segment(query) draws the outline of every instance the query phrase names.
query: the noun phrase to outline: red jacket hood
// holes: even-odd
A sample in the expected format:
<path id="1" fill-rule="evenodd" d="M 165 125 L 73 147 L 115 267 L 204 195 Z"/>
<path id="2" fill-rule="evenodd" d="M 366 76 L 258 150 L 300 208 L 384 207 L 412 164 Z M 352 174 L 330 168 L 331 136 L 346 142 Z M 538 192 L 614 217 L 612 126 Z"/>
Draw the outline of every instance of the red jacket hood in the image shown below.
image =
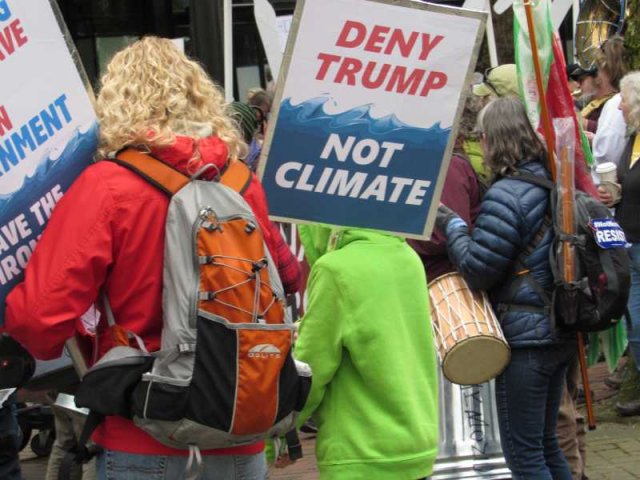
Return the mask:
<path id="1" fill-rule="evenodd" d="M 202 138 L 195 138 L 184 136 L 177 136 L 174 144 L 164 147 L 160 147 L 152 149 L 152 154 L 157 158 L 178 170 L 185 175 L 190 176 L 197 172 L 204 164 L 214 164 L 220 172 L 228 161 L 228 150 L 225 143 L 218 136 L 210 136 Z M 209 179 L 215 178 L 216 172 L 214 168 L 204 174 L 202 178 Z"/>

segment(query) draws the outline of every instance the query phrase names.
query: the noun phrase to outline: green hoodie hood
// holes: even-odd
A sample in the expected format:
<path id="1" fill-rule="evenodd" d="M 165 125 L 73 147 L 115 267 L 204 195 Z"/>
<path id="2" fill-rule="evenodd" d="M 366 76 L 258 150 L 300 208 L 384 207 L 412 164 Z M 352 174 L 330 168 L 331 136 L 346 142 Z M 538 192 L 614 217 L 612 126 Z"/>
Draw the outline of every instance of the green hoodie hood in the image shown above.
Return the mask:
<path id="1" fill-rule="evenodd" d="M 298 231 L 301 242 L 304 248 L 305 256 L 310 267 L 323 255 L 327 252 L 329 242 L 333 228 L 325 225 L 317 224 L 298 225 Z"/>
<path id="2" fill-rule="evenodd" d="M 404 238 L 374 230 L 360 228 L 340 227 L 334 227 L 322 224 L 305 224 L 298 226 L 298 232 L 305 252 L 305 256 L 310 267 L 314 265 L 323 255 L 331 251 L 339 249 L 352 242 L 358 240 L 372 240 L 384 238 L 388 240 L 394 239 L 400 242 L 404 242 Z"/>

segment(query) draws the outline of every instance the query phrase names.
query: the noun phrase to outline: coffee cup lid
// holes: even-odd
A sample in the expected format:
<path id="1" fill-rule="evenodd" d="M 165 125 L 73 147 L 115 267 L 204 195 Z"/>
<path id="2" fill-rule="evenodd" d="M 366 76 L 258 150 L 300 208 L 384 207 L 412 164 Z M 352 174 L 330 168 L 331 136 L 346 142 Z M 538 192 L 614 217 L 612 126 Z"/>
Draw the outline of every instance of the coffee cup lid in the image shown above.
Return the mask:
<path id="1" fill-rule="evenodd" d="M 596 173 L 605 173 L 613 171 L 617 169 L 617 165 L 615 163 L 611 162 L 603 162 L 605 163 L 598 164 L 595 169 Z"/>

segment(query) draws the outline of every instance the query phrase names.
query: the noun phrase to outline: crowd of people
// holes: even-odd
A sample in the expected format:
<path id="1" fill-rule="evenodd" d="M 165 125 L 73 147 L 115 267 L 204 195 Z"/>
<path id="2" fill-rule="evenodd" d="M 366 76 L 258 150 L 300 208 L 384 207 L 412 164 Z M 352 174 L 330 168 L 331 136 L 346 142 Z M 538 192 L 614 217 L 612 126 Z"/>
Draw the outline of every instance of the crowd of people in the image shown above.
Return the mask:
<path id="1" fill-rule="evenodd" d="M 526 280 L 530 277 L 547 293 L 554 287 L 549 255 L 555 231 L 548 226 L 549 194 L 545 188 L 516 178 L 519 172 L 550 179 L 550 158 L 540 134 L 533 129 L 518 94 L 516 65 L 503 65 L 486 71 L 479 82 L 470 89 L 460 132 L 445 181 L 432 241 L 416 241 L 366 229 L 305 225 L 298 229 L 309 265 L 308 302 L 295 345 L 295 358 L 309 364 L 313 373 L 312 389 L 299 417 L 300 424 L 312 416 L 317 428 L 316 457 L 322 479 L 423 479 L 431 475 L 438 452 L 438 363 L 430 324 L 427 282 L 457 270 L 471 288 L 487 291 L 511 351 L 511 360 L 496 380 L 496 402 L 502 450 L 514 480 L 584 480 L 584 427 L 575 407 L 577 392 L 577 348 L 575 334 L 557 330 L 538 288 Z M 212 164 L 219 173 L 235 162 L 245 162 L 255 172 L 273 100 L 267 91 L 252 91 L 247 103 L 225 104 L 223 94 L 197 63 L 189 59 L 168 40 L 147 36 L 113 56 L 95 102 L 100 128 L 98 160 L 81 174 L 58 204 L 19 284 L 7 298 L 5 331 L 38 358 L 57 358 L 69 337 L 92 335 L 79 319 L 95 304 L 105 316 L 99 295 L 105 293 L 118 324 L 137 335 L 151 352 L 161 349 L 163 264 L 168 197 L 121 165 L 105 160 L 129 146 L 151 155 L 188 177 Z M 640 171 L 635 167 L 640 154 L 640 72 L 626 73 L 622 40 L 614 36 L 604 44 L 591 70 L 572 65 L 567 73 L 582 91 L 575 106 L 592 145 L 596 163 L 615 162 L 620 195 L 600 186 L 600 201 L 612 208 L 631 245 L 632 283 L 628 307 L 630 355 L 640 367 L 640 198 Z M 109 416 L 91 438 L 100 448 L 91 478 L 179 478 L 192 462 L 190 451 L 168 447 L 124 417 Z M 255 174 L 241 194 L 255 216 L 286 293 L 296 293 L 303 282 L 301 268 L 268 215 L 265 194 Z M 202 452 L 201 478 L 266 479 L 267 472 L 264 440 Z M 17 456 L 20 435 L 11 400 L 0 414 L 0 478 L 20 479 Z M 114 340 L 100 322 L 94 337 L 98 358 L 110 350 Z M 640 400 L 617 406 L 622 415 L 640 415 Z"/>

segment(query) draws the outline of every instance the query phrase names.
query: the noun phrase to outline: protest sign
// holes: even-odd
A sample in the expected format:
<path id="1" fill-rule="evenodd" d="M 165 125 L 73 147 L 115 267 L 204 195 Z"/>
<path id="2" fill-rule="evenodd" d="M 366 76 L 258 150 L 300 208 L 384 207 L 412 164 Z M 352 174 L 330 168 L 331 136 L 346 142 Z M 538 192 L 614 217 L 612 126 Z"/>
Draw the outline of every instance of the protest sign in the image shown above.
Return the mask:
<path id="1" fill-rule="evenodd" d="M 278 220 L 298 222 L 319 222 L 332 225 L 373 228 L 416 238 L 428 238 L 455 138 L 457 121 L 462 109 L 463 91 L 469 83 L 483 33 L 486 13 L 402 0 L 304 0 L 297 3 L 276 97 L 276 106 L 264 148 L 260 174 L 267 194 L 272 217 Z"/>
<path id="2" fill-rule="evenodd" d="M 56 7 L 47 0 L 0 0 L 0 178 L 0 305 L 0 326 L 4 319 L 4 300 L 9 292 L 22 278 L 24 268 L 55 206 L 72 182 L 91 159 L 96 148 L 97 126 L 87 87 L 69 49 L 71 44 L 63 32 Z"/>

